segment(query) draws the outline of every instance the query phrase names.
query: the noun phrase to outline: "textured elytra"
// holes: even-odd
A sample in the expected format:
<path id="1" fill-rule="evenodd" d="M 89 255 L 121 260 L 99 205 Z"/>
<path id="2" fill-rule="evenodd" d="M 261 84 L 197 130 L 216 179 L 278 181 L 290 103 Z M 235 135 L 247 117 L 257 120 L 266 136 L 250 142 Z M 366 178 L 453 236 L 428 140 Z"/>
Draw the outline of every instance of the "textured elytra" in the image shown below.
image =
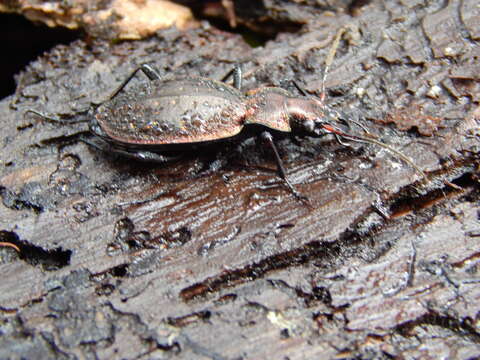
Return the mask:
<path id="1" fill-rule="evenodd" d="M 235 88 L 214 80 L 202 78 L 188 78 L 177 80 L 158 80 L 135 86 L 100 106 L 96 115 L 96 119 L 104 131 L 114 140 L 129 144 L 177 144 L 203 142 L 232 137 L 241 131 L 246 111 L 243 94 Z"/>

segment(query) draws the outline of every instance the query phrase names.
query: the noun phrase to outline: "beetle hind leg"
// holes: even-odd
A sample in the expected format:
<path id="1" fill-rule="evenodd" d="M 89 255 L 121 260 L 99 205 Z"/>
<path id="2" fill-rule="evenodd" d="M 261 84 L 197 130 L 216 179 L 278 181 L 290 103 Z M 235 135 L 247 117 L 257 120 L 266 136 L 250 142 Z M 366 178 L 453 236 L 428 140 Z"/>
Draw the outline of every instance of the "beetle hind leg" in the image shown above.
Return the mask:
<path id="1" fill-rule="evenodd" d="M 138 161 L 161 164 L 174 161 L 180 159 L 183 155 L 167 155 L 150 151 L 144 150 L 127 149 L 122 147 L 116 146 L 107 142 L 103 140 L 93 141 L 88 140 L 84 138 L 81 138 L 80 141 L 95 149 L 107 154 Z"/>

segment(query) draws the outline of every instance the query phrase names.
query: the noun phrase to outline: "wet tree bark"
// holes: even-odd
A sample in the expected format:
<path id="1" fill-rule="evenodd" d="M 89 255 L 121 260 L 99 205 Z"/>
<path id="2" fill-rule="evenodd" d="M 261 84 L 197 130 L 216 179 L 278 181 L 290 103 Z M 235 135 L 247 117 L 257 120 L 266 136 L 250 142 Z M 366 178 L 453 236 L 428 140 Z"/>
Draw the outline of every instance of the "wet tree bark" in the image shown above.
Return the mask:
<path id="1" fill-rule="evenodd" d="M 168 29 L 147 40 L 117 43 L 76 41 L 69 46 L 59 46 L 33 63 L 19 76 L 18 92 L 0 103 L 2 127 L 0 241 L 19 246 L 19 253 L 10 247 L 0 247 L 2 281 L 0 285 L 1 331 L 0 358 L 135 358 L 288 359 L 393 357 L 466 359 L 479 355 L 479 206 L 478 167 L 480 102 L 480 15 L 474 1 L 422 2 L 368 2 L 349 13 L 308 12 L 310 17 L 298 32 L 283 33 L 261 47 L 252 48 L 240 37 L 206 25 L 186 33 Z M 216 154 L 197 151 L 167 166 L 141 164 L 99 153 L 79 140 L 90 136 L 84 121 L 91 117 L 92 103 L 100 103 L 138 64 L 148 62 L 166 76 L 202 75 L 220 80 L 236 62 L 245 70 L 245 90 L 272 84 L 296 91 L 288 80 L 294 79 L 313 94 L 321 94 L 323 64 L 334 37 L 341 27 L 346 29 L 327 81 L 327 100 L 332 108 L 366 127 L 373 135 L 411 157 L 430 179 L 425 182 L 412 168 L 385 151 L 366 144 L 339 145 L 333 138 L 281 140 L 278 144 L 291 180 L 310 201 L 310 207 L 295 199 L 276 175 L 273 155 L 251 144 L 239 153 L 220 143 Z M 29 108 L 65 121 L 56 123 L 25 113 Z M 201 172 L 215 159 L 226 165 L 214 173 Z M 140 74 L 134 81 L 146 81 Z"/>

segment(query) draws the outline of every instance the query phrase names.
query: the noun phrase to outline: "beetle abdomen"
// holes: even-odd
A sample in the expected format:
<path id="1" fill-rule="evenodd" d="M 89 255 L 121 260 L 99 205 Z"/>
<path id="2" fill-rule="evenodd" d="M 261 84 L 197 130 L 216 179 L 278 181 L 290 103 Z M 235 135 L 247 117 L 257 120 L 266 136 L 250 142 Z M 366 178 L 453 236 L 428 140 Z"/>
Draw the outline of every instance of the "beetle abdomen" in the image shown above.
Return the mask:
<path id="1" fill-rule="evenodd" d="M 176 144 L 202 142 L 231 137 L 239 133 L 242 128 L 246 110 L 243 100 L 243 95 L 237 90 L 223 83 L 203 78 L 190 78 L 182 80 L 156 81 L 135 87 L 131 90 L 119 95 L 114 99 L 100 106 L 97 111 L 96 119 L 103 130 L 113 139 L 120 142 L 131 144 Z"/>

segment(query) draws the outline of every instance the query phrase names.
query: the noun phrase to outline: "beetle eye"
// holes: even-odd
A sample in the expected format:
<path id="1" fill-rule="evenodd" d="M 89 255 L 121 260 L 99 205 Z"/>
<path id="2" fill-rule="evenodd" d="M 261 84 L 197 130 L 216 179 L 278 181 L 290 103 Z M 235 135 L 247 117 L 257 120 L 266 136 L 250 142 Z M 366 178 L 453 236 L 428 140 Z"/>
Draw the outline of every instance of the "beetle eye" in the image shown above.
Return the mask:
<path id="1" fill-rule="evenodd" d="M 313 120 L 312 119 L 308 119 L 304 121 L 303 124 L 304 127 L 307 132 L 313 132 L 315 127 L 315 124 Z"/>

